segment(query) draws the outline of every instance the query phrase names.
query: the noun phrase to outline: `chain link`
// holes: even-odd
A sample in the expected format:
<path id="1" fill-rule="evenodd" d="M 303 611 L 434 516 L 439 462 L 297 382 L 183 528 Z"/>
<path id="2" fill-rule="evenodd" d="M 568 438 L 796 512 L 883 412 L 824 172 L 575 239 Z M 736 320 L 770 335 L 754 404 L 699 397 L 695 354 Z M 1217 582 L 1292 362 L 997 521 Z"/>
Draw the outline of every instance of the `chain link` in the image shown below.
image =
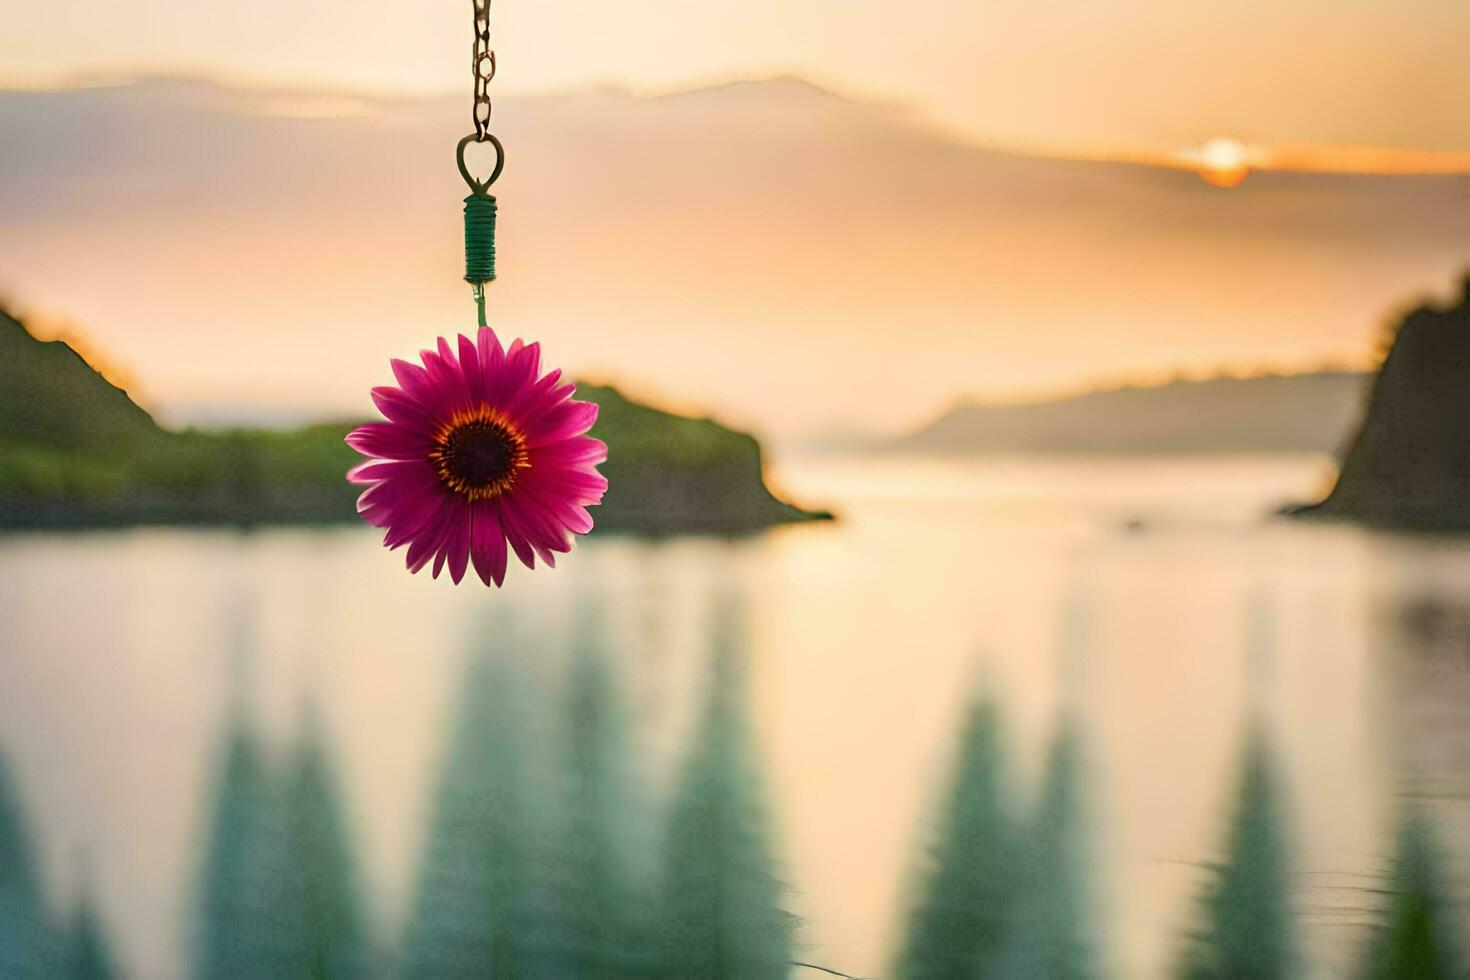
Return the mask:
<path id="1" fill-rule="evenodd" d="M 481 143 L 487 139 L 492 107 L 488 92 L 488 85 L 495 75 L 496 67 L 495 52 L 489 48 L 489 10 L 491 0 L 472 0 L 474 36 L 472 51 L 472 70 L 474 82 L 472 116 L 476 141 Z"/>

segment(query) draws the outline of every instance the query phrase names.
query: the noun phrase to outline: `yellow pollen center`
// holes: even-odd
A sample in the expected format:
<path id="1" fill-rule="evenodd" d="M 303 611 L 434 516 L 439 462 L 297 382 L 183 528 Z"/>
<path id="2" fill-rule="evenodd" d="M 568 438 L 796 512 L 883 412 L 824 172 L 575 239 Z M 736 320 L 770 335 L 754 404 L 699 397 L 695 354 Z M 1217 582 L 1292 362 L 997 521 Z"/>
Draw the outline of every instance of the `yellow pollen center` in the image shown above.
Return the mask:
<path id="1" fill-rule="evenodd" d="M 523 435 L 501 412 L 487 407 L 471 413 L 457 413 L 437 434 L 428 458 L 442 483 L 450 490 L 472 501 L 492 499 L 513 489 L 521 471 L 530 465 Z"/>

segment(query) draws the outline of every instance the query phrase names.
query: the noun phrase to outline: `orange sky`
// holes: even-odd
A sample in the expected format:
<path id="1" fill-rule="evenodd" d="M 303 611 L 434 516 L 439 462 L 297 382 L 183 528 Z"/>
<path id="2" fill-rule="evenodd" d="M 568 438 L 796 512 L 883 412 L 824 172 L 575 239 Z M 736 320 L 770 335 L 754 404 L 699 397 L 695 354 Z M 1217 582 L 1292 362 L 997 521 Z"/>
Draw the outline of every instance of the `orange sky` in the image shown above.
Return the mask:
<path id="1" fill-rule="evenodd" d="M 502 205 L 504 274 L 493 301 L 512 330 L 542 337 L 565 366 L 780 435 L 843 427 L 891 430 L 917 423 L 963 392 L 1022 397 L 1110 378 L 1232 367 L 1365 363 L 1382 321 L 1405 302 L 1448 289 L 1465 259 L 1466 194 L 1448 175 L 1470 171 L 1470 81 L 1455 40 L 1470 35 L 1470 7 L 1436 0 L 1178 4 L 1138 0 L 999 5 L 887 0 L 497 0 L 492 19 L 500 58 L 496 126 L 511 149 Z M 83 17 L 61 4 L 0 7 L 0 83 L 69 87 L 67 96 L 0 90 L 0 286 L 29 307 L 74 320 L 159 404 L 353 414 L 387 360 L 460 323 L 466 300 L 454 275 L 459 187 L 446 155 L 468 125 L 468 4 L 271 0 L 227 7 L 176 0 L 98 0 Z M 249 81 L 233 89 L 177 81 L 94 89 L 96 78 L 140 70 Z M 790 74 L 823 86 L 785 79 L 701 88 L 702 81 Z M 1069 157 L 1070 164 L 984 148 Z M 1175 169 L 1205 170 L 1215 189 Z"/>
<path id="2" fill-rule="evenodd" d="M 977 149 L 903 109 L 851 100 L 791 78 L 747 82 L 651 99 L 605 90 L 504 98 L 498 119 L 510 155 L 501 193 L 501 278 L 491 293 L 492 316 L 505 331 L 541 339 L 555 364 L 781 437 L 840 427 L 891 431 L 919 423 L 964 393 L 1023 398 L 1099 379 L 1242 367 L 1366 363 L 1384 319 L 1413 299 L 1447 292 L 1463 267 L 1470 206 L 1459 177 L 1260 173 L 1227 191 L 1170 168 L 1024 156 Z M 472 308 L 460 276 L 459 182 L 451 152 L 465 115 L 459 97 L 362 102 L 347 116 L 301 111 L 320 99 L 235 91 L 199 83 L 156 81 L 55 93 L 0 92 L 0 130 L 26 129 L 0 162 L 0 286 L 28 307 L 71 318 L 173 418 L 212 417 L 219 406 L 272 417 L 363 414 L 368 386 L 387 381 L 386 362 L 469 324 Z M 77 151 L 106 132 L 109 153 Z"/>
<path id="3" fill-rule="evenodd" d="M 492 20 L 504 92 L 569 88 L 608 81 L 651 92 L 744 75 L 794 71 L 850 96 L 903 100 L 969 137 L 1006 145 L 1060 147 L 1083 153 L 1162 152 L 1198 145 L 1222 135 L 1260 146 L 1357 146 L 1453 150 L 1470 148 L 1470 73 L 1463 70 L 1462 39 L 1470 35 L 1470 6 L 1438 0 L 1293 0 L 1289 3 L 1143 0 L 1058 0 L 1048 3 L 979 4 L 929 0 L 496 0 Z M 469 4 L 463 0 L 363 4 L 360 0 L 263 0 L 230 6 L 182 0 L 95 0 L 82 14 L 64 4 L 9 4 L 0 9 L 0 81 L 53 83 L 79 72 L 182 70 L 221 78 L 352 87 L 381 93 L 466 91 Z"/>

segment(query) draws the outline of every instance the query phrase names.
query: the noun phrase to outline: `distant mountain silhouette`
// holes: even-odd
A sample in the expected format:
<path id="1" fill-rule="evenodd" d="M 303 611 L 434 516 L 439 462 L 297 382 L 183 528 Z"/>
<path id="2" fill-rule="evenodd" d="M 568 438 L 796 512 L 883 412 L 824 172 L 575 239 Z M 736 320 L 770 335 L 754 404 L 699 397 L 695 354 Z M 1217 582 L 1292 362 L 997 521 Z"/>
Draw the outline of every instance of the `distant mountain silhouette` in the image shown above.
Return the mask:
<path id="1" fill-rule="evenodd" d="M 362 458 L 342 442 L 350 423 L 316 425 L 292 431 L 249 429 L 174 432 L 162 428 L 121 389 L 109 383 L 66 343 L 37 341 L 21 321 L 0 309 L 0 529 L 156 523 L 258 523 L 354 521 L 357 489 L 345 482 L 345 472 Z M 777 499 L 763 483 L 760 446 L 754 438 L 709 420 L 680 417 L 628 400 L 612 387 L 583 385 L 578 395 L 603 407 L 594 433 L 609 443 L 611 457 L 603 469 L 612 484 L 603 505 L 593 511 L 599 528 L 652 533 L 742 531 L 815 516 Z"/>
<path id="2" fill-rule="evenodd" d="M 1423 305 L 1410 311 L 1389 334 L 1387 354 L 1373 387 L 1360 425 L 1343 458 L 1338 482 L 1325 500 L 1298 513 L 1408 529 L 1470 531 L 1470 280 L 1467 276 L 1455 301 L 1445 306 Z"/>
<path id="3" fill-rule="evenodd" d="M 1046 402 L 1008 405 L 960 404 L 929 425 L 880 447 L 891 452 L 954 454 L 1011 453 L 1175 453 L 1334 452 L 1341 444 L 1359 411 L 1366 376 L 1352 372 L 1323 372 L 1306 374 L 1182 381 L 1151 387 L 1119 387 Z"/>

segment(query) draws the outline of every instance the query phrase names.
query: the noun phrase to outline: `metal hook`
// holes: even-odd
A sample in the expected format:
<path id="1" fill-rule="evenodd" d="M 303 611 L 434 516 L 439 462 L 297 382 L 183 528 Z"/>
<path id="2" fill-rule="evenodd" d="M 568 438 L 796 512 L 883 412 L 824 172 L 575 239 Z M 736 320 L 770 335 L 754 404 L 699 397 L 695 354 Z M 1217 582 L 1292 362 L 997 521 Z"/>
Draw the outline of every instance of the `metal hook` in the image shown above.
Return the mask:
<path id="1" fill-rule="evenodd" d="M 482 139 L 474 133 L 463 137 L 457 145 L 456 155 L 458 168 L 462 176 L 474 194 L 481 195 L 488 193 L 488 189 L 499 177 L 503 169 L 505 156 L 502 144 L 493 134 L 486 133 Z M 488 142 L 494 147 L 496 154 L 496 162 L 489 176 L 483 181 L 477 181 L 470 173 L 465 160 L 465 147 L 472 142 Z"/>

